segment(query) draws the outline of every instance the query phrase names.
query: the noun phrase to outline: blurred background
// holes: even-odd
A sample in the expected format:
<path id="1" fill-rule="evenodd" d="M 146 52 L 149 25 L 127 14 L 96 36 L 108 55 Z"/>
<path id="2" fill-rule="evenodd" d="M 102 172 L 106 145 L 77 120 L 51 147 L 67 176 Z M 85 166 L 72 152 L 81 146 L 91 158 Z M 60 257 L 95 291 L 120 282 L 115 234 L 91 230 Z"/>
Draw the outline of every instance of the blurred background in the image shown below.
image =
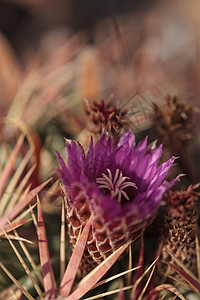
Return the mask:
<path id="1" fill-rule="evenodd" d="M 19 80 L 15 77 L 19 77 L 17 72 L 27 70 L 36 57 L 43 63 L 57 53 L 57 64 L 63 65 L 67 62 L 74 61 L 71 77 L 75 80 L 70 86 L 78 95 L 79 102 L 83 97 L 105 98 L 113 94 L 115 98 L 121 101 L 129 98 L 136 94 L 146 91 L 151 91 L 145 99 L 152 102 L 152 98 L 160 98 L 167 93 L 178 93 L 182 96 L 196 101 L 199 95 L 199 87 L 198 83 L 199 73 L 199 0 L 185 1 L 159 1 L 153 0 L 149 1 L 129 0 L 124 1 L 112 0 L 108 3 L 104 1 L 39 0 L 35 1 L 15 0 L 4 1 L 0 0 L 0 29 L 1 33 L 0 44 L 0 73 L 5 86 L 6 76 L 11 73 L 15 81 Z M 12 51 L 12 64 L 8 57 L 8 52 Z M 48 62 L 47 68 L 56 68 Z M 5 72 L 6 65 L 10 69 Z M 10 86 L 17 85 L 13 81 Z M 13 64 L 15 59 L 15 71 Z"/>
<path id="2" fill-rule="evenodd" d="M 164 160 L 173 155 L 181 156 L 183 169 L 175 173 L 187 173 L 186 183 L 196 183 L 200 177 L 200 131 L 199 104 L 200 90 L 200 0 L 176 0 L 170 1 L 146 0 L 101 0 L 86 1 L 70 0 L 0 0 L 0 153 L 1 170 L 6 164 L 6 160 L 14 147 L 21 131 L 25 136 L 25 141 L 17 161 L 13 168 L 13 174 L 17 169 L 20 161 L 30 149 L 32 154 L 22 175 L 28 171 L 31 167 L 35 168 L 27 182 L 33 188 L 53 175 L 55 177 L 41 196 L 43 211 L 47 214 L 46 221 L 50 234 L 52 253 L 59 253 L 58 218 L 60 211 L 60 188 L 51 184 L 57 182 L 57 162 L 55 150 L 64 153 L 64 137 L 78 139 L 85 147 L 91 120 L 84 111 L 84 99 L 103 100 L 107 103 L 112 102 L 112 107 L 118 107 L 127 120 L 128 124 L 140 138 L 149 133 L 151 141 L 158 137 L 159 143 L 166 143 Z M 8 247 L 1 247 L 0 257 L 13 269 L 12 261 L 8 256 Z M 171 132 L 180 128 L 180 141 L 176 144 L 171 142 Z M 24 237 L 34 236 L 33 229 L 28 227 L 19 231 Z M 0 284 L 1 290 L 10 284 L 1 276 L 6 281 Z M 165 107 L 167 94 L 172 96 L 168 102 L 168 111 Z M 167 124 L 165 133 L 158 129 L 163 126 L 162 122 Z M 174 100 L 174 96 L 184 99 L 184 103 Z M 155 103 L 157 108 L 164 108 L 161 114 L 155 107 Z M 18 267 L 15 276 L 20 278 L 23 272 L 17 275 Z M 37 252 L 37 247 L 33 246 L 33 252 Z M 173 136 L 173 142 L 177 136 Z"/>
<path id="3" fill-rule="evenodd" d="M 4 115 L 22 83 L 27 86 L 28 76 L 35 71 L 42 76 L 38 82 L 30 88 L 37 90 L 37 95 L 48 86 L 51 78 L 51 91 L 48 87 L 48 96 L 45 94 L 46 104 L 43 104 L 43 109 L 50 105 L 59 115 L 70 108 L 69 121 L 74 117 L 72 107 L 79 105 L 84 98 L 91 98 L 99 100 L 111 97 L 120 103 L 129 104 L 137 110 L 138 102 L 149 116 L 152 112 L 151 103 L 159 101 L 160 106 L 165 95 L 177 95 L 188 100 L 193 106 L 198 107 L 199 89 L 199 47 L 200 31 L 199 0 L 185 1 L 177 0 L 173 1 L 139 0 L 132 1 L 128 0 L 122 2 L 117 0 L 106 1 L 34 0 L 0 0 L 0 107 Z M 64 131 L 69 131 L 73 134 L 79 132 L 86 124 L 79 118 L 69 129 L 65 118 Z M 32 96 L 28 103 L 25 120 L 29 122 L 34 110 L 31 105 L 35 100 Z M 141 128 L 149 126 L 148 121 L 139 119 Z M 44 101 L 43 96 L 35 106 Z M 44 114 L 41 122 L 40 128 L 44 122 Z M 198 126 L 198 116 L 195 122 Z M 48 114 L 55 114 L 48 110 Z M 32 125 L 37 123 L 35 119 Z M 46 99 L 51 97 L 51 101 Z"/>
<path id="4" fill-rule="evenodd" d="M 96 76 L 91 91 L 85 91 L 91 96 L 97 96 L 97 88 L 101 97 L 109 96 L 111 92 L 117 97 L 125 98 L 136 92 L 161 83 L 168 93 L 173 89 L 188 97 L 198 95 L 198 85 L 195 79 L 198 75 L 199 39 L 199 0 L 185 1 L 176 0 L 172 1 L 141 1 L 137 0 L 133 1 L 127 0 L 122 2 L 117 0 L 103 1 L 37 0 L 38 1 L 14 0 L 5 1 L 0 0 L 0 23 L 1 39 L 5 38 L 12 48 L 16 59 L 21 68 L 25 69 L 34 55 L 39 54 L 41 60 L 46 60 L 58 51 L 60 47 L 74 39 L 65 56 L 73 55 L 79 57 L 76 76 L 80 76 L 84 69 L 92 72 Z"/>
<path id="5" fill-rule="evenodd" d="M 122 111 L 128 109 L 128 117 L 134 132 L 148 131 L 155 125 L 152 121 L 155 114 L 153 103 L 161 107 L 166 105 L 164 100 L 167 95 L 179 97 L 191 106 L 194 113 L 192 117 L 192 131 L 195 137 L 194 142 L 196 150 L 200 145 L 199 121 L 199 103 L 200 89 L 199 85 L 200 69 L 199 59 L 200 21 L 200 4 L 198 0 L 184 1 L 128 0 L 124 1 L 112 0 L 108 2 L 104 1 L 36 0 L 0 0 L 0 135 L 3 139 L 11 141 L 15 133 L 12 126 L 3 126 L 4 118 L 17 121 L 18 127 L 27 126 L 37 137 L 38 174 L 39 181 L 45 180 L 55 169 L 54 161 L 55 157 L 55 150 L 62 150 L 64 145 L 63 136 L 77 138 L 83 143 L 85 139 L 84 133 L 90 121 L 84 112 L 83 104 L 85 99 L 101 100 L 110 101 Z M 183 120 L 185 114 L 181 112 Z"/>

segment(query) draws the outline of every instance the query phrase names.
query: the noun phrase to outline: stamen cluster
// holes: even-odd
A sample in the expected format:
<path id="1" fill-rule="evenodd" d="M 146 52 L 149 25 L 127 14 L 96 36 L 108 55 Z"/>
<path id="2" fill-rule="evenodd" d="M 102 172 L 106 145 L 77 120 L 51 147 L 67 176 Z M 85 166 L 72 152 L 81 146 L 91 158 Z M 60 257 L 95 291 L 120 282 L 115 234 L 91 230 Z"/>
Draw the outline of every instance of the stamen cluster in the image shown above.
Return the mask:
<path id="1" fill-rule="evenodd" d="M 122 201 L 122 196 L 124 196 L 126 200 L 130 200 L 129 196 L 127 194 L 124 190 L 125 188 L 130 187 L 137 188 L 136 184 L 133 182 L 127 181 L 125 180 L 130 180 L 130 178 L 125 176 L 123 177 L 122 173 L 118 168 L 115 173 L 114 179 L 113 179 L 111 171 L 107 167 L 108 177 L 106 174 L 102 173 L 102 177 L 101 178 L 97 178 L 96 181 L 99 185 L 99 188 L 102 189 L 106 189 L 110 191 L 110 194 L 112 198 L 113 198 L 117 197 L 117 201 L 120 202 Z"/>

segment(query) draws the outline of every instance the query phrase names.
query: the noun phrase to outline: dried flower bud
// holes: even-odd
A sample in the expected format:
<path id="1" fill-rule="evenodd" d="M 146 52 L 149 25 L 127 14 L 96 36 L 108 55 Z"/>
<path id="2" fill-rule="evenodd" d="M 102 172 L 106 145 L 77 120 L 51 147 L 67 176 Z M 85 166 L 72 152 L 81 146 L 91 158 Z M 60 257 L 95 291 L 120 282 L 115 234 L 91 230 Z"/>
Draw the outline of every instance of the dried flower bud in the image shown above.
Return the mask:
<path id="1" fill-rule="evenodd" d="M 106 103 L 102 100 L 100 101 L 85 99 L 84 103 L 84 107 L 86 114 L 87 115 L 89 119 L 89 123 L 88 128 L 91 133 L 96 134 L 101 134 L 102 130 L 106 130 L 108 132 L 113 135 L 121 136 L 125 131 L 128 127 L 129 122 L 127 112 L 128 114 L 128 109 L 121 110 L 121 109 L 116 107 L 112 105 L 111 100 Z"/>
<path id="2" fill-rule="evenodd" d="M 158 106 L 158 105 L 154 103 L 154 113 L 155 111 L 154 120 L 154 124 L 157 135 L 164 144 L 170 145 L 174 141 L 178 142 L 179 141 L 183 141 L 190 140 L 193 136 L 192 128 L 193 116 L 193 109 L 191 105 L 182 99 L 175 96 L 173 97 L 167 96 L 165 100 L 166 104 L 162 106 Z"/>
<path id="3" fill-rule="evenodd" d="M 187 190 L 176 191 L 172 193 L 172 191 L 167 197 L 168 205 L 165 218 L 165 231 L 164 246 L 162 252 L 162 263 L 168 262 L 175 263 L 173 258 L 171 256 L 166 250 L 168 250 L 178 259 L 192 272 L 195 274 L 197 273 L 196 251 L 195 242 L 197 231 L 198 213 L 196 200 L 198 199 L 198 194 L 194 191 L 199 185 L 189 186 Z M 173 270 L 169 270 L 169 274 L 174 276 L 178 276 Z"/>

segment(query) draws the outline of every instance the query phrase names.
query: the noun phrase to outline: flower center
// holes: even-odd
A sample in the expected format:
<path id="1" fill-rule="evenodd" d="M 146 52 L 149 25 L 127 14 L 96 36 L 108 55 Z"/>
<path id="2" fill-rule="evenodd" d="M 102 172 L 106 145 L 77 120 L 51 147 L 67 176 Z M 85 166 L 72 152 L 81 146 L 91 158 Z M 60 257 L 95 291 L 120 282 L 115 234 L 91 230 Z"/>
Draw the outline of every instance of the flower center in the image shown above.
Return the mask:
<path id="1" fill-rule="evenodd" d="M 136 184 L 134 182 L 128 181 L 126 181 L 131 179 L 128 177 L 123 176 L 122 172 L 118 169 L 117 169 L 115 173 L 114 178 L 113 177 L 110 169 L 107 168 L 108 176 L 106 174 L 102 173 L 102 177 L 96 179 L 97 184 L 98 184 L 100 189 L 104 189 L 109 190 L 110 193 L 112 198 L 114 198 L 116 197 L 118 202 L 120 202 L 122 201 L 122 197 L 123 195 L 126 200 L 129 200 L 129 195 L 128 197 L 127 193 L 123 190 L 129 187 L 137 188 Z"/>

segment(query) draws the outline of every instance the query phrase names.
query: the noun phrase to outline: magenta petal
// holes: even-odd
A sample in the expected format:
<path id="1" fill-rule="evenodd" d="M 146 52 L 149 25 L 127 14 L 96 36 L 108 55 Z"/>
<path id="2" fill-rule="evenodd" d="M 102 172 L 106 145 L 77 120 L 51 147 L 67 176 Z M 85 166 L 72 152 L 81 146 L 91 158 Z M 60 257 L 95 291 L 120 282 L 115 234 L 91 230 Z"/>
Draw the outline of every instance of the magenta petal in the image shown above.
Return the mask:
<path id="1" fill-rule="evenodd" d="M 111 209 L 114 204 L 117 203 L 116 207 L 122 208 L 117 201 L 117 199 L 113 199 L 108 195 L 104 196 L 96 183 L 96 178 L 101 178 L 102 174 L 107 172 L 108 167 L 111 171 L 113 178 L 116 171 L 118 169 L 132 182 L 136 184 L 137 188 L 127 187 L 125 194 L 128 192 L 128 199 L 127 206 L 142 203 L 151 211 L 151 204 L 153 207 L 156 202 L 158 207 L 163 195 L 163 193 L 177 180 L 176 178 L 169 183 L 167 188 L 164 182 L 174 161 L 173 157 L 166 162 L 157 167 L 159 161 L 162 154 L 162 145 L 158 146 L 153 149 L 149 148 L 147 142 L 147 137 L 136 146 L 135 145 L 135 136 L 130 130 L 123 135 L 118 144 L 115 144 L 109 134 L 103 133 L 95 146 L 92 137 L 88 152 L 86 156 L 82 147 L 79 143 L 72 141 L 67 141 L 66 145 L 67 163 L 67 167 L 59 155 L 58 156 L 61 168 L 60 172 L 63 183 L 67 188 L 70 184 L 82 182 L 82 176 L 85 180 L 95 184 L 98 193 L 99 201 L 99 205 L 103 209 Z M 154 195 L 158 200 L 152 200 L 152 195 Z M 105 191 L 109 193 L 109 188 Z"/>
<path id="2" fill-rule="evenodd" d="M 74 180 L 71 173 L 67 167 L 64 161 L 59 153 L 57 152 L 58 159 L 60 164 L 61 169 L 59 169 L 60 176 L 62 181 L 65 186 L 70 186 L 71 184 Z"/>
<path id="3" fill-rule="evenodd" d="M 75 141 L 67 140 L 65 148 L 67 157 L 67 164 L 75 180 L 77 180 L 79 179 L 81 174 L 82 174 L 83 166 L 84 168 L 85 155 L 84 151 L 81 145 Z"/>
<path id="4" fill-rule="evenodd" d="M 128 145 L 128 147 L 133 149 L 135 145 L 135 138 L 134 134 L 130 131 L 127 131 L 121 138 L 117 146 L 118 147 L 125 146 L 123 145 Z"/>
<path id="5" fill-rule="evenodd" d="M 158 168 L 156 174 L 152 180 L 151 179 L 150 186 L 154 186 L 155 189 L 159 187 L 159 186 L 167 176 L 171 167 L 173 166 L 173 163 L 175 158 L 173 156 L 172 158 L 168 160 L 168 161 L 164 163 L 160 166 Z"/>
<path id="6" fill-rule="evenodd" d="M 116 235 L 118 226 L 125 231 L 124 236 L 124 242 L 127 235 L 127 240 L 135 234 L 140 234 L 140 230 L 148 224 L 155 216 L 164 194 L 177 180 L 177 178 L 173 179 L 168 183 L 166 179 L 171 168 L 174 162 L 174 157 L 158 166 L 162 153 L 162 145 L 152 148 L 148 146 L 147 137 L 136 146 L 133 132 L 127 131 L 122 137 L 118 144 L 107 134 L 104 132 L 94 146 L 92 137 L 87 155 L 79 143 L 71 141 L 66 143 L 67 166 L 58 154 L 60 165 L 60 176 L 64 186 L 64 192 L 66 196 L 68 208 L 67 215 L 70 222 L 74 222 L 81 226 L 82 222 L 92 212 L 96 220 L 107 227 L 110 243 L 114 248 L 116 244 L 116 240 L 112 241 L 112 230 L 114 230 Z M 100 229 L 94 227 L 92 231 L 97 232 L 101 235 Z M 113 224 L 118 224 L 115 229 Z"/>
<path id="7" fill-rule="evenodd" d="M 93 139 L 91 136 L 91 140 L 88 152 L 86 156 L 85 163 L 85 168 L 84 172 L 87 177 L 92 180 L 95 176 L 95 153 Z"/>
<path id="8" fill-rule="evenodd" d="M 149 165 L 155 164 L 157 166 L 158 163 L 162 155 L 162 145 L 158 146 L 155 150 L 151 150 L 151 152 L 149 156 Z"/>
<path id="9" fill-rule="evenodd" d="M 109 163 L 110 157 L 112 153 L 112 147 L 113 147 L 111 138 L 106 134 L 103 134 L 99 140 L 97 142 L 95 146 L 94 151 L 93 166 L 86 167 L 88 168 L 92 168 L 94 178 L 101 175 L 102 172 L 106 167 Z"/>
<path id="10" fill-rule="evenodd" d="M 143 156 L 146 154 L 148 149 L 147 148 L 147 142 L 148 138 L 147 136 L 144 140 L 139 143 L 138 144 L 135 149 L 135 153 L 140 155 Z"/>

